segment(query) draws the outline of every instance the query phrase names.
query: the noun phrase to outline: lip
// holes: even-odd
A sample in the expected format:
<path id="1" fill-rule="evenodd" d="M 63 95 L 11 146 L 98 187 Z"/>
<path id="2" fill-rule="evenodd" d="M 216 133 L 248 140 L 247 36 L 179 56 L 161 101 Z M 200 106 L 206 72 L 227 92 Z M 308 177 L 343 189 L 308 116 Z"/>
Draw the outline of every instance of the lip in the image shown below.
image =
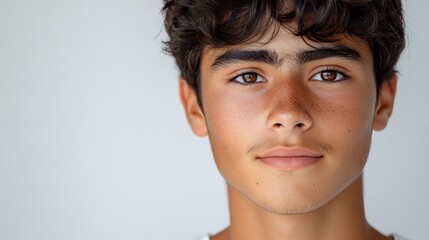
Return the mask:
<path id="1" fill-rule="evenodd" d="M 291 148 L 280 146 L 268 150 L 264 152 L 256 158 L 265 164 L 266 164 L 272 167 L 282 170 L 288 171 L 295 170 L 307 167 L 314 164 L 320 160 L 324 156 L 318 152 L 311 149 L 300 147 L 295 147 Z"/>

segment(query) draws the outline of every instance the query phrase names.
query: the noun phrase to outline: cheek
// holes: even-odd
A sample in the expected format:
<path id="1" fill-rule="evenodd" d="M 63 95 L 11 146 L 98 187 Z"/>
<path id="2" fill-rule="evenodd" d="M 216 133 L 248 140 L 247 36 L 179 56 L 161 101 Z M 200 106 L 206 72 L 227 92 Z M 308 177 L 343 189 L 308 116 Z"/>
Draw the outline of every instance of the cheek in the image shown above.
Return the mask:
<path id="1" fill-rule="evenodd" d="M 207 126 L 209 133 L 209 137 L 212 150 L 216 163 L 221 173 L 225 178 L 229 178 L 229 169 L 239 169 L 240 159 L 244 158 L 243 154 L 248 150 L 251 140 L 255 138 L 255 130 L 261 123 L 259 118 L 258 120 L 260 105 L 254 98 L 234 95 L 225 92 L 221 94 L 210 96 L 211 101 L 207 101 L 205 107 L 205 113 Z"/>
<path id="2" fill-rule="evenodd" d="M 370 147 L 371 141 L 375 102 L 375 97 L 372 96 L 372 92 L 354 91 L 345 95 L 337 96 L 337 98 L 324 101 L 319 99 L 319 102 L 325 102 L 324 106 L 319 106 L 318 117 L 319 121 L 315 122 L 319 127 L 322 132 L 320 135 L 327 137 L 326 141 L 330 148 L 334 150 L 333 153 L 337 161 L 341 161 L 342 164 L 335 166 L 341 168 L 341 171 L 347 176 L 360 174 L 366 162 Z"/>
<path id="3" fill-rule="evenodd" d="M 354 141 L 371 141 L 373 119 L 374 117 L 375 99 L 371 94 L 359 92 L 354 92 L 354 94 L 349 94 L 346 99 L 341 99 L 338 108 L 340 110 L 337 114 L 339 119 L 337 122 L 338 126 L 340 126 L 344 132 L 344 136 L 346 136 L 347 140 Z M 357 147 L 361 144 L 356 144 Z"/>
<path id="4" fill-rule="evenodd" d="M 262 123 L 257 121 L 262 105 L 260 102 L 257 94 L 238 94 L 220 90 L 218 94 L 212 94 L 208 100 L 205 110 L 206 116 L 206 120 L 210 135 L 214 138 L 226 137 L 226 141 L 229 137 L 240 137 L 235 140 L 243 138 L 242 134 L 251 134 L 251 130 L 258 125 Z"/>
<path id="5" fill-rule="evenodd" d="M 327 93 L 321 94 L 315 94 L 312 102 L 315 124 L 319 124 L 326 127 L 323 128 L 337 132 L 344 137 L 362 134 L 366 136 L 368 132 L 372 133 L 372 128 L 376 98 L 375 97 L 375 89 L 369 89 L 367 85 L 358 85 L 335 95 Z"/>

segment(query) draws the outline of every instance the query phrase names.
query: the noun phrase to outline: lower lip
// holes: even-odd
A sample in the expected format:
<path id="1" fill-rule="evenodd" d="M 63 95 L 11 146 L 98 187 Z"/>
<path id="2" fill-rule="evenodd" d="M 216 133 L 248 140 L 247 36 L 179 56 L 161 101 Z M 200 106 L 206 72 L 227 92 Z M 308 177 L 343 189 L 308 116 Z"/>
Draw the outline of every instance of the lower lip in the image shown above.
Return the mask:
<path id="1" fill-rule="evenodd" d="M 319 161 L 322 157 L 300 156 L 296 156 L 292 157 L 274 157 L 258 158 L 259 160 L 268 165 L 278 169 L 286 171 L 290 171 L 299 169 L 307 167 L 312 165 Z"/>

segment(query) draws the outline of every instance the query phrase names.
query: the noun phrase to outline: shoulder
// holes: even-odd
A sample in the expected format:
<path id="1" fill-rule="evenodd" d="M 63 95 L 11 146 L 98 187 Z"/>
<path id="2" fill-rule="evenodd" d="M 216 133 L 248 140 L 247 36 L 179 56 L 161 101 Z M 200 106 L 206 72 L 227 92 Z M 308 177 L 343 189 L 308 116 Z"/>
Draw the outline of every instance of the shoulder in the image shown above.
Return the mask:
<path id="1" fill-rule="evenodd" d="M 393 234 L 390 236 L 392 236 L 394 240 L 410 240 L 408 239 L 403 237 L 397 234 Z"/>
<path id="2" fill-rule="evenodd" d="M 198 238 L 194 239 L 195 240 L 210 240 L 210 236 L 208 235 Z M 398 240 L 403 240 L 401 239 L 400 239 Z M 394 239 L 396 240 L 396 238 Z"/>
<path id="3" fill-rule="evenodd" d="M 410 240 L 408 239 L 407 239 L 397 234 L 393 234 L 390 236 L 392 236 L 394 240 Z M 210 240 L 210 236 L 208 235 L 201 237 L 194 240 Z"/>

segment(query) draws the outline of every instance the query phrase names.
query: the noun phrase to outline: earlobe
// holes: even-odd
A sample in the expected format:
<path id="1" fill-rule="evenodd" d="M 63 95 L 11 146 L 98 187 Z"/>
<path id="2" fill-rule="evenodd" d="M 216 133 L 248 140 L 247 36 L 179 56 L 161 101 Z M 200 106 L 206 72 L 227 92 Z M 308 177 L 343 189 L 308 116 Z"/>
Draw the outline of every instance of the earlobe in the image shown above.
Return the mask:
<path id="1" fill-rule="evenodd" d="M 193 132 L 198 136 L 202 137 L 207 135 L 207 128 L 205 118 L 203 112 L 200 107 L 198 103 L 197 97 L 195 92 L 183 78 L 180 78 L 179 83 L 179 93 L 181 102 L 184 108 L 187 119 L 190 126 Z"/>
<path id="2" fill-rule="evenodd" d="M 373 129 L 377 131 L 381 131 L 385 128 L 392 113 L 393 109 L 396 92 L 397 86 L 397 76 L 395 73 L 389 80 L 385 80 L 382 84 L 380 90 L 376 107 L 373 125 Z"/>

